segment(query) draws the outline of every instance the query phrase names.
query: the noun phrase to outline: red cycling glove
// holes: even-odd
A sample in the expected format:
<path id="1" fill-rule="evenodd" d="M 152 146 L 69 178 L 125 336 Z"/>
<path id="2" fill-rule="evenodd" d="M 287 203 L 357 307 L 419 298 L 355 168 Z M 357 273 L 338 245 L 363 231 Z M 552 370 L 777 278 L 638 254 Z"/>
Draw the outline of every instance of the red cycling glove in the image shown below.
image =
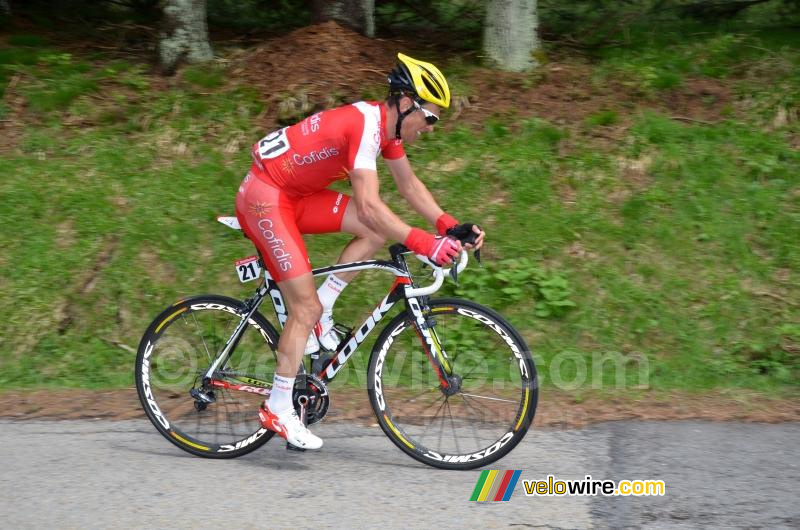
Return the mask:
<path id="1" fill-rule="evenodd" d="M 458 225 L 459 223 L 455 218 L 450 215 L 446 213 L 442 213 L 436 221 L 436 227 L 437 231 L 440 236 L 445 236 L 447 231 L 452 228 Z"/>
<path id="2" fill-rule="evenodd" d="M 403 244 L 414 252 L 418 254 L 426 256 L 436 264 L 440 266 L 452 263 L 454 257 L 458 255 L 459 247 L 458 241 L 450 237 L 435 236 L 417 228 L 412 228 Z"/>

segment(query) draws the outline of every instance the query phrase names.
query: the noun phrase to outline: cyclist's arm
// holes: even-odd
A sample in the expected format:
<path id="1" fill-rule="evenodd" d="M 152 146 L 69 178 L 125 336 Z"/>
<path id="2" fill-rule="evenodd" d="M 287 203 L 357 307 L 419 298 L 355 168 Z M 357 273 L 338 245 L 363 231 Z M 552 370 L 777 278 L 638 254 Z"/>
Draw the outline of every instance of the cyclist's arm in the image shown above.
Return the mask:
<path id="1" fill-rule="evenodd" d="M 442 209 L 438 204 L 431 193 L 415 174 L 409 162 L 407 157 L 403 156 L 402 158 L 385 160 L 391 172 L 399 192 L 414 210 L 435 226 L 438 218 L 444 213 Z"/>
<path id="2" fill-rule="evenodd" d="M 359 221 L 387 239 L 395 241 L 404 242 L 408 236 L 411 228 L 396 215 L 389 208 L 381 199 L 379 193 L 379 181 L 377 171 L 360 168 L 351 171 L 349 175 L 353 191 L 352 201 L 356 207 L 356 211 Z"/>
<path id="3" fill-rule="evenodd" d="M 444 212 L 427 188 L 415 174 L 406 156 L 398 159 L 385 159 L 389 167 L 399 191 L 406 200 L 415 210 L 432 224 L 438 228 L 437 221 Z M 478 236 L 474 245 L 469 244 L 465 247 L 479 249 L 483 246 L 484 232 L 478 228 L 474 228 Z"/>

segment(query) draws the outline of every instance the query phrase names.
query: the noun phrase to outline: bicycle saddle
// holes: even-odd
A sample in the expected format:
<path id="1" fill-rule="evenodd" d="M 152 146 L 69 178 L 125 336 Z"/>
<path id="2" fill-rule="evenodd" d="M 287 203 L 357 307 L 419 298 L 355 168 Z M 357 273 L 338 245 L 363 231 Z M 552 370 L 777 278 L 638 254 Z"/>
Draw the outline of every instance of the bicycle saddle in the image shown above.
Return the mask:
<path id="1" fill-rule="evenodd" d="M 241 230 L 241 226 L 237 217 L 233 216 L 218 216 L 217 221 L 233 229 L 237 230 Z"/>

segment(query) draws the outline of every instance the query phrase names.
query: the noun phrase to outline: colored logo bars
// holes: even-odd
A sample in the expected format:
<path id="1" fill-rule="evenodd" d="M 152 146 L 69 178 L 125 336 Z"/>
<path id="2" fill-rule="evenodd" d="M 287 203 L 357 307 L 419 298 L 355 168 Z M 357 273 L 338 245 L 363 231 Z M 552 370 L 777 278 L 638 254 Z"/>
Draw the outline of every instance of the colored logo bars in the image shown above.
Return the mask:
<path id="1" fill-rule="evenodd" d="M 519 480 L 521 474 L 521 470 L 508 470 L 504 471 L 490 470 L 483 470 L 480 476 L 470 499 L 470 501 L 506 501 L 510 500 L 512 494 Z"/>

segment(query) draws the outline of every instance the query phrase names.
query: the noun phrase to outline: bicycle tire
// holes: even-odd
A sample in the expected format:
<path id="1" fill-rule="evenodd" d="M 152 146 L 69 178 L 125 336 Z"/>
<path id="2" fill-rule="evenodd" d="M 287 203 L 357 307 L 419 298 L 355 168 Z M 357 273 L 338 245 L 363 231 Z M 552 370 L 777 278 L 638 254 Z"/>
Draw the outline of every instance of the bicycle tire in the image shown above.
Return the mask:
<path id="1" fill-rule="evenodd" d="M 524 437 L 533 421 L 538 399 L 538 389 L 535 365 L 529 349 L 518 332 L 498 313 L 477 303 L 458 299 L 437 299 L 428 302 L 425 318 L 433 317 L 431 324 L 455 374 L 463 377 L 460 390 L 451 396 L 445 395 L 426 355 L 412 315 L 407 310 L 397 315 L 382 331 L 373 347 L 368 368 L 368 393 L 375 416 L 384 433 L 401 450 L 418 461 L 437 468 L 467 470 L 488 465 L 509 453 Z M 437 422 L 441 422 L 438 436 L 428 436 L 428 432 Z M 451 431 L 454 443 L 443 443 L 444 430 Z M 478 405 L 488 406 L 488 410 L 479 415 Z M 480 366 L 487 369 L 473 377 Z M 431 418 L 431 412 L 438 404 L 439 408 Z M 491 388 L 484 383 L 491 378 Z M 503 381 L 506 373 L 511 382 Z M 445 409 L 450 418 L 448 423 L 445 417 Z M 470 363 L 476 365 L 468 373 Z"/>
<path id="2" fill-rule="evenodd" d="M 259 394 L 214 387 L 214 401 L 201 410 L 189 392 L 198 385 L 215 355 L 222 347 L 246 311 L 241 301 L 219 295 L 201 295 L 183 299 L 167 308 L 155 318 L 146 331 L 139 345 L 136 361 L 136 386 L 141 404 L 150 421 L 164 437 L 181 449 L 195 455 L 208 458 L 235 458 L 255 450 L 271 439 L 274 433 L 262 427 L 258 419 L 258 408 L 264 396 Z M 226 364 L 218 371 L 221 380 L 235 380 L 266 388 L 271 384 L 276 364 L 276 350 L 278 334 L 272 325 L 256 311 L 251 317 L 240 341 Z"/>

